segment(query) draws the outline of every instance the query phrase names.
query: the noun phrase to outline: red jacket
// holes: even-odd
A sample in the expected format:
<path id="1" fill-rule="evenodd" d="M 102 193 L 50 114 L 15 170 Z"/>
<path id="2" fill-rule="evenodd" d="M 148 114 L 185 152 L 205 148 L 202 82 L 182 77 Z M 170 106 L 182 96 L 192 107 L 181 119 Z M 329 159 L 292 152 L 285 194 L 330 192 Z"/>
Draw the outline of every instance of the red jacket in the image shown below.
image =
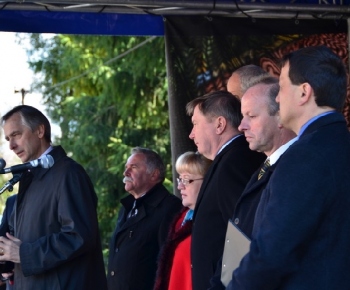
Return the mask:
<path id="1" fill-rule="evenodd" d="M 175 218 L 172 224 L 166 241 L 165 242 L 158 260 L 158 266 L 154 290 L 192 290 L 191 263 L 191 258 L 190 251 L 191 241 L 192 221 L 187 221 L 184 226 L 180 226 L 186 214 L 189 209 L 185 206 Z"/>

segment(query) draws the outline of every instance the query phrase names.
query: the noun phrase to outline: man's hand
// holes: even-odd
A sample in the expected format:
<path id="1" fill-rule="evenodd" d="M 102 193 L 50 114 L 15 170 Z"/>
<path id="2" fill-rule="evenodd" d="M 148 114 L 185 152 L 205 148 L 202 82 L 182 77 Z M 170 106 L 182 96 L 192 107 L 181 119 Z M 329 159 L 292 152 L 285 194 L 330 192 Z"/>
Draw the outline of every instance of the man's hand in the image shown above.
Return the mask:
<path id="1" fill-rule="evenodd" d="M 7 238 L 2 236 L 0 238 L 0 261 L 11 261 L 15 263 L 20 263 L 20 261 L 19 248 L 22 242 L 18 239 L 8 233 L 6 233 Z"/>

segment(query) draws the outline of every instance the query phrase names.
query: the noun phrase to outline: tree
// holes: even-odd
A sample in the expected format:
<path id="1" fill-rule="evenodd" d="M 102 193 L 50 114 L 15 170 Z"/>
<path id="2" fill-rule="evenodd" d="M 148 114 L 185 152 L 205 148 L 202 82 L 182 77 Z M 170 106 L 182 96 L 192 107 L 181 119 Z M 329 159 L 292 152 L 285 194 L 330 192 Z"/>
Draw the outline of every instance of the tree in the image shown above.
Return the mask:
<path id="1" fill-rule="evenodd" d="M 50 39 L 38 34 L 30 34 L 31 46 L 28 50 L 29 64 L 38 77 L 32 88 L 41 91 L 51 119 L 61 127 L 62 135 L 59 141 L 72 157 L 84 166 L 92 179 L 99 199 L 98 213 L 104 248 L 108 242 L 114 228 L 118 209 L 119 200 L 125 193 L 122 182 L 124 165 L 132 147 L 139 146 L 153 148 L 163 157 L 168 167 L 168 177 L 171 177 L 170 162 L 170 144 L 167 99 L 167 86 L 163 38 L 56 35 Z M 169 189 L 172 185 L 169 178 L 165 182 Z M 136 50 L 132 49 L 140 45 Z"/>

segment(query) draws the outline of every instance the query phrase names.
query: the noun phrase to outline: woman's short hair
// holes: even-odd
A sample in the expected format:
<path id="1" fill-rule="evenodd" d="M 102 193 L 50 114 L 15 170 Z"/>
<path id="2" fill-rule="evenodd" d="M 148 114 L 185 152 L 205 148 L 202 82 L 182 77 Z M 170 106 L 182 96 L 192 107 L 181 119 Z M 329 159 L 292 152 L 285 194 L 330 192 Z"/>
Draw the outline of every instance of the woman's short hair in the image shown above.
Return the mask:
<path id="1" fill-rule="evenodd" d="M 212 161 L 208 159 L 199 153 L 197 152 L 188 151 L 190 152 L 186 152 L 179 156 L 175 164 L 176 170 L 179 174 L 186 172 L 193 174 L 197 174 L 203 176 L 205 175 L 212 162 Z"/>

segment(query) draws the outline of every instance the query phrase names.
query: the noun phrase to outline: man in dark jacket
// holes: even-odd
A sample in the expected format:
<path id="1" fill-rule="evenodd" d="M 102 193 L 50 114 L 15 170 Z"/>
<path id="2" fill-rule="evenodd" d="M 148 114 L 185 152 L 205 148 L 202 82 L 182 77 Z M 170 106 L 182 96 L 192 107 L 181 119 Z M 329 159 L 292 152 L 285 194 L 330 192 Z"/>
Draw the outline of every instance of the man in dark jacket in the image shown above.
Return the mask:
<path id="1" fill-rule="evenodd" d="M 239 229 L 251 240 L 252 231 L 256 210 L 260 200 L 261 195 L 274 171 L 277 162 L 280 157 L 296 139 L 296 134 L 280 125 L 279 110 L 279 106 L 275 99 L 279 91 L 278 79 L 270 76 L 261 80 L 246 91 L 241 100 L 241 109 L 243 116 L 239 129 L 244 132 L 246 138 L 249 143 L 249 148 L 254 151 L 263 152 L 267 157 L 264 163 L 270 166 L 264 167 L 264 165 L 255 172 L 248 183 L 237 203 L 232 220 Z M 222 261 L 220 261 L 216 274 L 211 281 L 212 289 L 226 289 L 221 281 Z M 228 261 L 231 257 L 226 255 L 223 261 Z M 232 269 L 231 272 L 227 272 L 227 277 L 231 277 Z M 234 247 L 234 244 L 225 244 L 225 245 Z M 265 171 L 261 171 L 263 167 Z M 229 251 L 224 252 L 229 254 Z"/>
<path id="2" fill-rule="evenodd" d="M 280 116 L 283 126 L 293 131 L 298 135 L 298 139 L 281 157 L 262 196 L 256 214 L 249 253 L 243 258 L 239 267 L 233 272 L 232 279 L 227 288 L 231 290 L 250 289 L 268 290 L 273 289 L 287 290 L 292 289 L 308 290 L 349 289 L 350 277 L 345 269 L 350 268 L 350 250 L 349 246 L 350 234 L 350 217 L 348 213 L 350 205 L 350 138 L 345 119 L 341 113 L 346 97 L 347 79 L 346 70 L 342 60 L 329 49 L 322 46 L 304 48 L 284 56 L 280 80 L 280 91 L 276 99 L 280 104 Z"/>
<path id="3" fill-rule="evenodd" d="M 37 167 L 24 172 L 20 178 L 17 200 L 9 225 L 12 232 L 6 234 L 6 237 L 0 237 L 0 261 L 11 261 L 15 263 L 14 276 L 14 283 L 15 289 L 27 290 L 68 289 L 107 289 L 96 211 L 97 198 L 92 184 L 84 169 L 67 155 L 61 146 L 51 146 L 51 132 L 49 120 L 38 109 L 23 105 L 14 108 L 2 117 L 2 121 L 5 137 L 10 147 L 23 162 L 27 162 L 42 158 L 47 154 L 51 155 L 54 161 L 49 169 Z"/>
<path id="4" fill-rule="evenodd" d="M 162 184 L 165 178 L 165 166 L 159 155 L 155 152 L 149 149 L 137 147 L 132 150 L 125 166 L 124 176 L 125 190 L 131 194 L 121 200 L 122 206 L 119 212 L 117 224 L 116 228 L 110 243 L 108 270 L 107 278 L 109 290 L 152 290 L 154 285 L 157 266 L 157 258 L 161 247 L 165 240 L 168 233 L 170 224 L 174 217 L 180 210 L 182 206 L 180 199 L 168 192 L 166 188 Z"/>
<path id="5" fill-rule="evenodd" d="M 279 115 L 279 106 L 275 99 L 279 91 L 278 79 L 274 77 L 267 77 L 262 80 L 248 89 L 241 100 L 243 117 L 239 129 L 244 133 L 250 149 L 256 151 L 264 153 L 267 157 L 264 163 L 253 175 L 247 185 L 237 203 L 232 220 L 237 226 L 247 237 L 251 238 L 252 231 L 256 209 L 260 200 L 261 194 L 265 187 L 274 169 L 279 158 L 295 141 L 296 134 L 292 131 L 281 126 Z"/>
<path id="6" fill-rule="evenodd" d="M 0 227 L 0 236 L 6 236 L 6 233 L 11 231 L 10 227 L 9 226 L 9 221 L 13 211 L 15 202 L 17 198 L 17 194 L 13 194 L 7 198 L 4 211 L 2 217 Z M 13 289 L 13 272 L 14 264 L 11 262 L 6 262 L 0 266 L 3 283 L 3 284 L 0 288 L 0 289 Z"/>
<path id="7" fill-rule="evenodd" d="M 236 203 L 251 176 L 264 160 L 264 155 L 250 150 L 247 142 L 238 127 L 242 118 L 240 101 L 230 93 L 225 91 L 217 91 L 195 99 L 186 105 L 187 113 L 192 116 L 193 128 L 189 137 L 193 139 L 198 148 L 198 152 L 202 154 L 213 162 L 204 179 L 198 197 L 194 212 L 191 248 L 192 274 L 193 290 L 201 290 L 209 288 L 211 278 L 215 273 L 217 264 L 222 256 L 225 236 L 228 221 L 232 216 Z"/>

